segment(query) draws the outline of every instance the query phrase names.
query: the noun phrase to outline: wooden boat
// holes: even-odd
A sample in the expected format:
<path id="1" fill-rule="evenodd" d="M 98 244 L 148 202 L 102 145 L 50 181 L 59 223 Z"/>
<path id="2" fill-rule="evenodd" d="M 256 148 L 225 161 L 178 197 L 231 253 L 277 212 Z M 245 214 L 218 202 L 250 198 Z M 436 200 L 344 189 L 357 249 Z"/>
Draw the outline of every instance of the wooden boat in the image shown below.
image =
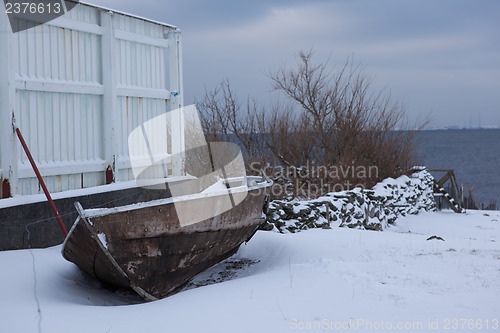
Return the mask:
<path id="1" fill-rule="evenodd" d="M 100 280 L 115 286 L 131 288 L 146 300 L 157 300 L 176 293 L 193 277 L 200 272 L 235 253 L 242 243 L 249 240 L 264 221 L 263 214 L 267 200 L 266 189 L 271 185 L 271 181 L 256 177 L 242 177 L 238 179 L 220 180 L 217 187 L 198 193 L 189 193 L 181 196 L 113 208 L 99 209 L 83 209 L 78 202 L 76 205 L 79 215 L 64 242 L 62 253 L 64 258 L 78 265 L 81 269 Z M 191 223 L 186 223 L 186 219 L 190 219 Z"/>

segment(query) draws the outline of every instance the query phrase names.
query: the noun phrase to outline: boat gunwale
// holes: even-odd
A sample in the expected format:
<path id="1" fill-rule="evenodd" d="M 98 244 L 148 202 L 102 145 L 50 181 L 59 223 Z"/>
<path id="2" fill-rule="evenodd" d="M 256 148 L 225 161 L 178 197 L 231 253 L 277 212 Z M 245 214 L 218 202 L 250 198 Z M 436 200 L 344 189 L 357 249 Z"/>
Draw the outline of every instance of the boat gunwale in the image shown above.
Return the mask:
<path id="1" fill-rule="evenodd" d="M 85 218 L 99 217 L 119 213 L 165 205 L 173 203 L 206 198 L 244 192 L 249 192 L 254 190 L 261 189 L 271 186 L 273 183 L 270 179 L 266 179 L 261 182 L 257 182 L 251 186 L 245 185 L 216 191 L 204 192 L 189 194 L 176 197 L 172 197 L 137 203 L 116 207 L 110 208 L 84 209 L 82 212 Z M 260 177 L 253 177 L 251 176 L 246 179 L 263 179 Z"/>

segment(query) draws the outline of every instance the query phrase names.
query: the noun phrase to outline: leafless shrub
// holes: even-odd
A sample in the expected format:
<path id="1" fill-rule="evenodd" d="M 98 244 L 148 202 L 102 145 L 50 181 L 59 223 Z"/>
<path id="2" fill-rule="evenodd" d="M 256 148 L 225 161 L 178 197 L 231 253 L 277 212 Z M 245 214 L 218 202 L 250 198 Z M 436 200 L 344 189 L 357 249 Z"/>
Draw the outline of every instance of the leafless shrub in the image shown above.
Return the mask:
<path id="1" fill-rule="evenodd" d="M 202 115 L 202 123 L 209 140 L 227 141 L 236 139 L 247 151 L 247 167 L 251 174 L 262 168 L 284 188 L 282 197 L 316 197 L 330 191 L 356 186 L 370 187 L 385 177 L 397 177 L 417 163 L 416 154 L 416 136 L 427 122 L 409 123 L 406 119 L 405 107 L 402 103 L 394 102 L 389 94 L 382 92 L 373 93 L 369 76 L 358 66 L 354 66 L 351 57 L 337 70 L 330 69 L 327 62 L 314 63 L 313 52 L 299 52 L 297 65 L 289 67 L 281 67 L 268 74 L 274 90 L 285 96 L 286 103 L 276 102 L 267 110 L 259 107 L 257 101 L 249 99 L 243 108 L 236 98 L 227 80 L 220 83 L 214 90 L 206 91 L 204 99 L 198 105 Z M 373 167 L 377 172 L 368 173 Z M 314 185 L 314 194 L 309 190 Z"/>
<path id="2" fill-rule="evenodd" d="M 264 123 L 260 118 L 264 117 L 263 111 L 259 109 L 257 102 L 252 99 L 248 100 L 246 106 L 242 108 L 241 103 L 237 100 L 228 80 L 225 80 L 220 83 L 212 90 L 206 90 L 204 98 L 196 103 L 200 112 L 201 123 L 205 133 L 207 141 L 236 141 L 245 147 L 246 161 L 248 165 L 253 162 L 264 162 L 266 158 L 261 138 L 259 134 L 259 123 Z"/>

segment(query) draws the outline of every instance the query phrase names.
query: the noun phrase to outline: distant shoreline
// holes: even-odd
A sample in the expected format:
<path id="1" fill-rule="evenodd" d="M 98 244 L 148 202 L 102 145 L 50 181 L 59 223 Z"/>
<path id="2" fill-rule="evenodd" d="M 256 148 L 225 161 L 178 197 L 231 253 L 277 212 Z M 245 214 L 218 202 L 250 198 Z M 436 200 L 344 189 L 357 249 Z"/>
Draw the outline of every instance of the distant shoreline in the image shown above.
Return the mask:
<path id="1" fill-rule="evenodd" d="M 500 127 L 479 127 L 471 128 L 454 126 L 450 126 L 448 127 L 444 127 L 426 128 L 421 131 L 444 131 L 448 130 L 452 131 L 453 130 L 461 130 L 459 131 L 465 130 L 469 130 L 471 131 L 476 130 L 474 131 L 481 130 L 500 130 Z"/>

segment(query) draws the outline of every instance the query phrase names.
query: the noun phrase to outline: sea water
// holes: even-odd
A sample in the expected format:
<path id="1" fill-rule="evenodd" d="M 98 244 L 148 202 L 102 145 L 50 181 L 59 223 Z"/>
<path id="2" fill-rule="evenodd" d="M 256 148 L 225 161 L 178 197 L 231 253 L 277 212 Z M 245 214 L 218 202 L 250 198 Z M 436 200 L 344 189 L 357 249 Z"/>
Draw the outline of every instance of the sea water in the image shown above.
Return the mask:
<path id="1" fill-rule="evenodd" d="M 430 130 L 422 131 L 419 136 L 420 146 L 419 151 L 424 165 L 431 169 L 454 169 L 458 185 L 464 184 L 466 194 L 468 193 L 467 188 L 473 189 L 473 196 L 477 202 L 486 206 L 492 201 L 496 201 L 497 209 L 500 205 L 500 129 L 478 129 L 474 130 Z M 442 173 L 433 173 L 438 180 Z"/>

